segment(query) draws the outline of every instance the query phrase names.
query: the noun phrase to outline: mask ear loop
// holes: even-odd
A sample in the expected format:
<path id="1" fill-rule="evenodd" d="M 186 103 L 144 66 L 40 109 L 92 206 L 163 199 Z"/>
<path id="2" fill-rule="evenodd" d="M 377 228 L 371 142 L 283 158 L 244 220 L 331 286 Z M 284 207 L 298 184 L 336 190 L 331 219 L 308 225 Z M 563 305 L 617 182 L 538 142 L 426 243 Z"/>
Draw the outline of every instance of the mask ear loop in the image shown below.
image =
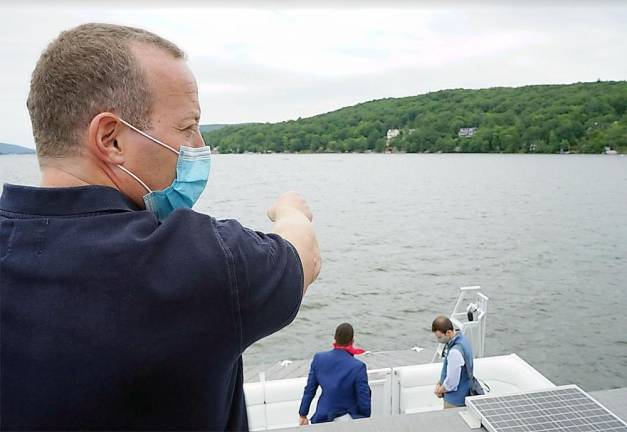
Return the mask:
<path id="1" fill-rule="evenodd" d="M 132 125 L 124 120 L 118 117 L 118 120 L 125 125 L 146 138 L 162 146 L 171 151 L 177 155 L 180 155 L 180 152 L 170 146 L 151 136 L 137 128 Z M 148 193 L 152 193 L 152 191 L 139 177 L 134 174 L 129 170 L 121 165 L 116 165 L 121 169 L 137 181 Z"/>
<path id="2" fill-rule="evenodd" d="M 118 118 L 118 120 L 130 128 L 143 136 L 148 139 L 162 146 L 178 155 L 180 154 L 180 152 L 170 146 L 151 136 L 137 128 L 132 125 L 124 120 L 120 118 Z"/>
<path id="3" fill-rule="evenodd" d="M 152 191 L 139 177 L 134 174 L 129 170 L 123 166 L 122 165 L 118 165 L 116 166 L 125 172 L 133 178 L 144 187 L 144 188 L 148 193 L 152 193 Z"/>

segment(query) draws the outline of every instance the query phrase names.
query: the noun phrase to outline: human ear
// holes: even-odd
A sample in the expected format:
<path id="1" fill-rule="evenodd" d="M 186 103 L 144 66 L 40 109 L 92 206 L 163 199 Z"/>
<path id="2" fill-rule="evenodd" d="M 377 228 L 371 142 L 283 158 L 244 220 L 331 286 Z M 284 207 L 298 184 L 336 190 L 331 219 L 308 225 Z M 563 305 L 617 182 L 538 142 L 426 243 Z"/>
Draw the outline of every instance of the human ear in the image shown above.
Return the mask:
<path id="1" fill-rule="evenodd" d="M 88 129 L 88 146 L 96 157 L 105 163 L 118 165 L 123 164 L 125 160 L 124 153 L 124 147 L 120 145 L 119 138 L 122 125 L 117 116 L 109 112 L 98 113 L 90 122 Z"/>

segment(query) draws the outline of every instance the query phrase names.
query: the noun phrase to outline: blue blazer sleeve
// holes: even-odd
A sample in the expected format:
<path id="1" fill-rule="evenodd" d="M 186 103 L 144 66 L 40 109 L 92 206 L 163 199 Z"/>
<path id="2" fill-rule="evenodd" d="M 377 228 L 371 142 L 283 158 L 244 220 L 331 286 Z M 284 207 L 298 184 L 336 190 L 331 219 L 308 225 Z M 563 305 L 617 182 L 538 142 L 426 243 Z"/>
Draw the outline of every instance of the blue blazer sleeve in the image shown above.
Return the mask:
<path id="1" fill-rule="evenodd" d="M 311 402 L 315 396 L 319 383 L 317 379 L 316 372 L 316 357 L 315 355 L 310 366 L 307 383 L 305 387 L 303 396 L 299 410 L 299 415 L 303 416 L 307 416 L 309 411 Z"/>
<path id="2" fill-rule="evenodd" d="M 357 407 L 360 415 L 366 417 L 370 417 L 371 413 L 371 390 L 368 384 L 367 369 L 365 364 L 362 364 L 358 373 L 357 378 L 355 382 L 355 387 L 357 399 Z"/>

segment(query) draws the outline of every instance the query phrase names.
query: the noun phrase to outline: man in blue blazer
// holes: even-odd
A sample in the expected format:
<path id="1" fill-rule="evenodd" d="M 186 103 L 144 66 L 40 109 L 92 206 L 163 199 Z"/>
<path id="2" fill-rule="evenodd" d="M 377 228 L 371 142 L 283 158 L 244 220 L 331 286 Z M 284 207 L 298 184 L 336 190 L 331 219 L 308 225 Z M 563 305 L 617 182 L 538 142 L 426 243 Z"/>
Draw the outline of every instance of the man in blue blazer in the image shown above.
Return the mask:
<path id="1" fill-rule="evenodd" d="M 311 419 L 311 423 L 329 422 L 340 418 L 344 419 L 370 417 L 371 413 L 371 391 L 368 384 L 367 369 L 363 362 L 354 358 L 354 354 L 362 354 L 364 350 L 353 347 L 354 335 L 353 327 L 348 323 L 342 323 L 336 329 L 333 349 L 329 351 L 316 353 L 310 367 L 307 384 L 305 388 L 299 411 L 301 426 L 309 423 L 307 416 L 318 386 L 322 386 L 322 394 L 318 401 L 316 411 Z"/>

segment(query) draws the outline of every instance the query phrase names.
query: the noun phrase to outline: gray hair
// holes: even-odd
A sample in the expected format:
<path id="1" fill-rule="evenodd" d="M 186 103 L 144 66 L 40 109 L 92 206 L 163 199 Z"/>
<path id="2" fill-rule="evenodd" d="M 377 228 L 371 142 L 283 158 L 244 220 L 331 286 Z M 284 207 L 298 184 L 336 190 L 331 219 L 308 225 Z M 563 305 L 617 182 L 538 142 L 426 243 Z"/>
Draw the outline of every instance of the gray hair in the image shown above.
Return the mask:
<path id="1" fill-rule="evenodd" d="M 82 138 L 92 118 L 101 112 L 114 112 L 139 128 L 144 129 L 150 127 L 150 118 L 153 98 L 144 72 L 131 50 L 131 43 L 140 43 L 152 45 L 164 50 L 175 58 L 185 58 L 185 53 L 174 44 L 155 34 L 142 29 L 109 24 L 90 23 L 62 32 L 42 53 L 33 72 L 27 104 L 30 115 L 38 157 L 61 157 L 80 154 Z"/>

